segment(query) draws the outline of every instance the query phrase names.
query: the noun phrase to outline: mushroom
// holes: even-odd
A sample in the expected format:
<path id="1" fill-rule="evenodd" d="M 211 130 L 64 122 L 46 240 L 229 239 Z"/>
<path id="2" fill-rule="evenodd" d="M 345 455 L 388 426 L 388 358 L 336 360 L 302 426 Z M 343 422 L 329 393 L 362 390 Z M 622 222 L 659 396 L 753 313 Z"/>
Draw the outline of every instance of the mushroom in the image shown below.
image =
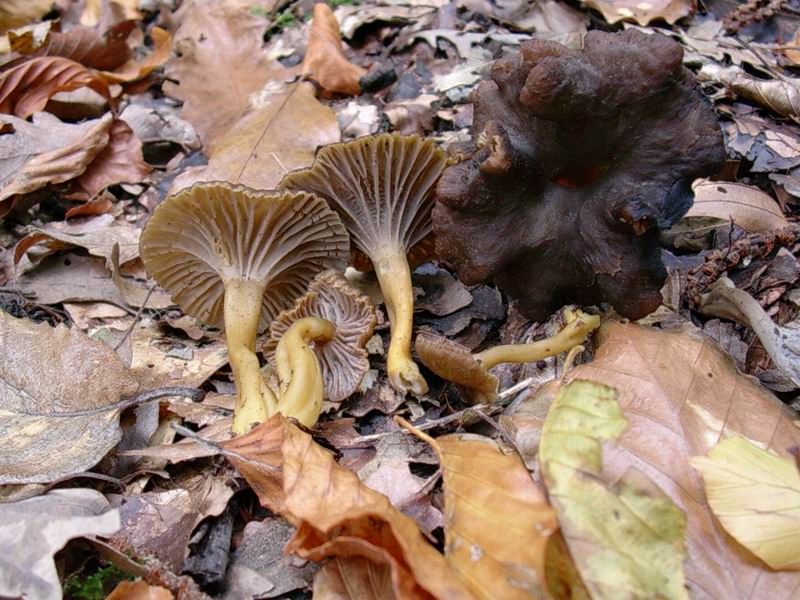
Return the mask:
<path id="1" fill-rule="evenodd" d="M 287 174 L 280 185 L 281 189 L 310 191 L 328 200 L 332 208 L 339 213 L 355 247 L 369 257 L 374 267 L 384 297 L 391 326 L 391 339 L 387 359 L 387 371 L 390 382 L 397 391 L 421 395 L 427 391 L 427 385 L 411 356 L 413 313 L 413 298 L 410 269 L 406 255 L 432 231 L 431 214 L 434 186 L 446 163 L 445 154 L 432 141 L 415 136 L 383 134 L 326 146 L 319 150 L 312 167 Z"/>
<path id="2" fill-rule="evenodd" d="M 659 245 L 659 230 L 670 227 L 691 207 L 693 195 L 691 184 L 697 178 L 715 174 L 726 161 L 722 133 L 710 102 L 699 91 L 693 74 L 682 65 L 682 46 L 662 34 L 645 34 L 632 29 L 619 33 L 592 31 L 586 34 L 582 50 L 569 49 L 557 43 L 538 40 L 523 42 L 518 53 L 494 63 L 490 80 L 480 83 L 474 93 L 474 143 L 465 160 L 445 170 L 437 186 L 437 202 L 433 215 L 437 254 L 467 285 L 492 280 L 518 301 L 520 309 L 529 319 L 540 321 L 564 305 L 610 302 L 621 315 L 636 320 L 655 310 L 662 302 L 660 290 L 667 276 Z"/>
<path id="3" fill-rule="evenodd" d="M 340 402 L 348 397 L 357 389 L 369 367 L 365 346 L 373 334 L 377 319 L 375 308 L 369 298 L 354 288 L 340 272 L 328 270 L 317 275 L 308 288 L 308 292 L 297 300 L 292 308 L 282 311 L 270 324 L 270 336 L 264 347 L 265 354 L 271 358 L 289 328 L 299 319 L 306 317 L 320 317 L 336 324 L 336 331 L 332 339 L 323 343 L 315 339 L 314 350 L 319 361 L 324 382 L 324 398 L 332 402 Z"/>
<path id="4" fill-rule="evenodd" d="M 497 365 L 503 363 L 529 363 L 564 352 L 583 342 L 590 333 L 599 327 L 601 317 L 578 311 L 567 311 L 566 324 L 560 332 L 552 337 L 531 343 L 502 345 L 496 346 L 473 355 L 468 348 L 443 336 L 427 332 L 419 332 L 416 341 L 416 351 L 422 363 L 432 371 L 444 379 L 466 388 L 475 403 L 495 402 L 500 381 L 488 370 Z"/>
<path id="5" fill-rule="evenodd" d="M 304 192 L 264 192 L 220 182 L 202 182 L 180 191 L 160 204 L 146 225 L 140 240 L 140 252 L 147 271 L 170 295 L 183 311 L 204 323 L 225 329 L 230 362 L 238 392 L 233 424 L 234 433 L 241 434 L 273 414 L 278 406 L 276 397 L 261 377 L 255 343 L 257 333 L 267 327 L 271 319 L 303 292 L 316 273 L 327 268 L 344 268 L 349 246 L 347 233 L 336 213 L 321 199 Z"/>

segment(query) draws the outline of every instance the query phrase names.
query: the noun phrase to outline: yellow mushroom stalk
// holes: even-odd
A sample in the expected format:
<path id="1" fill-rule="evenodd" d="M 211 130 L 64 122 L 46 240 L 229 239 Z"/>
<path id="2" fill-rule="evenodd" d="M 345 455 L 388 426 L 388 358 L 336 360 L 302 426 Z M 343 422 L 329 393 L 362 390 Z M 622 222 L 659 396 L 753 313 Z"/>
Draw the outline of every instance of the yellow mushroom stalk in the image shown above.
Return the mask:
<path id="1" fill-rule="evenodd" d="M 280 383 L 280 399 L 276 410 L 286 416 L 294 418 L 307 427 L 312 427 L 316 424 L 321 411 L 324 392 L 324 381 L 319 363 L 314 351 L 310 346 L 311 342 L 324 343 L 330 341 L 336 333 L 336 327 L 330 322 L 324 319 L 313 317 L 306 317 L 295 322 L 281 338 L 276 349 L 275 356 L 276 369 Z"/>

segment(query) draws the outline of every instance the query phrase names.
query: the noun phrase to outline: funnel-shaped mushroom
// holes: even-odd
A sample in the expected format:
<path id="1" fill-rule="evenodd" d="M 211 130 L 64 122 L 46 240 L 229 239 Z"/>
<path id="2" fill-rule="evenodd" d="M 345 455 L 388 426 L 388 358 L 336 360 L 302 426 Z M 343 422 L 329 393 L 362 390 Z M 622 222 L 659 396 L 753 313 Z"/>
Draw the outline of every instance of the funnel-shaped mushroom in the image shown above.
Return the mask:
<path id="1" fill-rule="evenodd" d="M 584 341 L 589 334 L 599 326 L 600 318 L 596 315 L 589 315 L 579 310 L 567 313 L 567 325 L 557 334 L 547 339 L 525 344 L 513 344 L 496 346 L 475 354 L 463 345 L 439 335 L 426 332 L 419 333 L 416 340 L 416 351 L 423 364 L 442 378 L 466 388 L 475 402 L 493 402 L 497 397 L 499 380 L 487 370 L 501 363 L 523 363 L 534 362 L 569 350 Z"/>
<path id="2" fill-rule="evenodd" d="M 446 163 L 445 155 L 432 141 L 413 136 L 385 134 L 327 146 L 320 150 L 313 165 L 309 168 L 288 174 L 280 184 L 283 189 L 310 191 L 327 199 L 340 216 L 349 232 L 354 245 L 371 259 L 384 296 L 392 330 L 387 362 L 389 380 L 395 389 L 419 395 L 427 391 L 427 385 L 411 357 L 410 348 L 412 336 L 413 296 L 407 253 L 432 231 L 431 214 L 434 186 Z"/>
<path id="3" fill-rule="evenodd" d="M 271 358 L 276 348 L 292 324 L 305 317 L 318 317 L 336 324 L 336 331 L 332 339 L 324 343 L 315 343 L 314 350 L 319 361 L 324 382 L 325 398 L 332 402 L 340 402 L 350 396 L 358 387 L 369 366 L 365 345 L 372 335 L 377 321 L 375 308 L 369 298 L 354 288 L 340 272 L 329 270 L 316 276 L 304 296 L 296 300 L 294 307 L 280 313 L 270 324 L 270 337 L 263 349 Z"/>
<path id="4" fill-rule="evenodd" d="M 278 402 L 261 377 L 255 347 L 256 334 L 268 325 L 270 320 L 304 291 L 309 281 L 322 269 L 344 267 L 349 247 L 347 233 L 338 217 L 323 200 L 306 193 L 262 192 L 218 182 L 203 182 L 182 190 L 160 204 L 145 227 L 140 240 L 141 255 L 148 273 L 168 292 L 184 312 L 207 324 L 225 328 L 230 361 L 238 391 L 233 427 L 235 434 L 243 433 L 275 412 Z"/>

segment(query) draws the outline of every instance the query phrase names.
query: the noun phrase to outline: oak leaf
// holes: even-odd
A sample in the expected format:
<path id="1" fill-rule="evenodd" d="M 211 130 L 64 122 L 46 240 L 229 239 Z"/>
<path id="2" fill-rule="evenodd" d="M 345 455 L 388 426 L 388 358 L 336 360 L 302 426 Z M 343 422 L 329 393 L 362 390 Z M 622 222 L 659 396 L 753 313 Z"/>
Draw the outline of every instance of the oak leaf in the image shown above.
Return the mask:
<path id="1" fill-rule="evenodd" d="M 662 19 L 670 24 L 694 12 L 694 3 L 690 0 L 655 0 L 648 2 L 640 2 L 636 0 L 581 0 L 588 7 L 599 11 L 608 23 L 615 23 L 621 21 L 633 21 L 643 26 L 655 20 Z"/>
<path id="2" fill-rule="evenodd" d="M 323 89 L 329 92 L 351 95 L 360 95 L 360 89 L 359 80 L 367 73 L 365 69 L 348 61 L 343 52 L 339 24 L 330 7 L 324 3 L 318 3 L 314 5 L 313 14 L 306 53 L 301 67 L 303 75 L 308 76 L 318 82 Z"/>

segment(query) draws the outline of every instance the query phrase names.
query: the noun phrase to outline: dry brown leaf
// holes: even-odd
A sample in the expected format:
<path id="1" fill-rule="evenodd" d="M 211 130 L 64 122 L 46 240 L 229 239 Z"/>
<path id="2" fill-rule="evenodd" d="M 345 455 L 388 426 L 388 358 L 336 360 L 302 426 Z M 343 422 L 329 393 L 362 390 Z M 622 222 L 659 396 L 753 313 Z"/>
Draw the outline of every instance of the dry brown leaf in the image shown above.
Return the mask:
<path id="1" fill-rule="evenodd" d="M 0 218 L 8 213 L 16 200 L 14 196 L 31 192 L 51 184 L 64 182 L 80 176 L 108 144 L 113 120 L 111 113 L 100 119 L 73 125 L 63 123 L 48 113 L 36 113 L 31 123 L 9 115 L 0 115 L 0 125 L 13 127 L 12 132 L 0 134 Z"/>
<path id="2" fill-rule="evenodd" d="M 695 194 L 694 203 L 685 218 L 711 217 L 719 220 L 727 226 L 732 221 L 738 226 L 751 233 L 765 233 L 786 227 L 788 223 L 776 201 L 756 187 L 738 183 L 718 182 L 702 179 L 694 182 L 692 187 Z"/>
<path id="3" fill-rule="evenodd" d="M 132 52 L 127 42 L 128 37 L 136 26 L 136 21 L 122 21 L 104 32 L 96 28 L 90 28 L 79 25 L 66 32 L 50 32 L 48 43 L 36 48 L 22 48 L 18 50 L 21 54 L 32 54 L 36 56 L 58 56 L 70 59 L 87 67 L 100 70 L 106 69 L 113 70 L 130 59 Z"/>
<path id="4" fill-rule="evenodd" d="M 121 183 L 138 183 L 153 169 L 144 162 L 142 155 L 142 144 L 125 121 L 117 118 L 111 124 L 108 143 L 87 167 L 83 174 L 77 180 L 78 185 L 90 195 L 94 196 L 109 186 Z"/>
<path id="5" fill-rule="evenodd" d="M 135 581 L 123 581 L 118 584 L 105 600 L 173 600 L 174 596 L 168 589 L 160 586 L 152 586 L 143 580 Z"/>
<path id="6" fill-rule="evenodd" d="M 111 348 L 100 342 L 93 341 L 77 328 L 69 329 L 63 325 L 56 328 L 22 319 L 16 319 L 0 311 L 0 345 L 3 349 L 3 359 L 0 363 L 0 437 L 4 440 L 0 448 L 0 483 L 16 483 L 47 482 L 92 468 L 120 439 L 119 414 L 121 397 L 134 394 L 138 388 L 136 381 Z"/>
<path id="7" fill-rule="evenodd" d="M 334 558 L 326 562 L 314 578 L 313 593 L 314 600 L 394 600 L 395 596 L 392 585 L 391 572 L 387 565 L 379 565 L 359 556 L 351 558 Z"/>
<path id="8" fill-rule="evenodd" d="M 689 465 L 690 456 L 706 454 L 723 436 L 740 435 L 787 457 L 787 448 L 800 443 L 800 429 L 791 421 L 797 416 L 754 380 L 738 372 L 731 359 L 699 331 L 692 329 L 661 331 L 633 324 L 610 323 L 600 328 L 597 338 L 599 345 L 592 363 L 580 365 L 571 372 L 569 379 L 587 379 L 616 388 L 620 405 L 630 424 L 614 445 L 603 449 L 603 479 L 613 485 L 632 467 L 641 471 L 667 494 L 687 515 L 687 546 L 689 559 L 684 567 L 690 593 L 695 598 L 791 598 L 800 585 L 800 573 L 774 573 L 727 538 L 706 503 L 700 477 Z"/>
<path id="9" fill-rule="evenodd" d="M 220 445 L 247 480 L 265 507 L 285 517 L 299 529 L 286 548 L 316 562 L 331 557 L 361 557 L 378 564 L 389 565 L 395 594 L 398 599 L 416 600 L 430 597 L 453 600 L 474 598 L 451 571 L 444 557 L 427 542 L 414 521 L 393 507 L 386 497 L 364 486 L 353 473 L 338 465 L 331 454 L 316 444 L 309 435 L 301 431 L 279 414 L 248 433 Z"/>
<path id="10" fill-rule="evenodd" d="M 529 472 L 516 453 L 504 453 L 493 439 L 471 434 L 455 434 L 433 439 L 427 438 L 440 457 L 445 493 L 445 551 L 449 564 L 476 598 L 491 600 L 495 598 L 514 599 L 542 598 L 545 594 L 545 552 L 549 538 L 558 527 L 554 511 L 547 502 L 543 493 L 532 480 Z"/>
<path id="11" fill-rule="evenodd" d="M 28 24 L 37 21 L 50 11 L 54 0 L 0 0 L 0 35 L 4 35 L 8 31 Z"/>
<path id="12" fill-rule="evenodd" d="M 266 22 L 254 17 L 247 10 L 236 10 L 222 3 L 192 3 L 190 12 L 175 34 L 175 47 L 180 57 L 169 62 L 165 74 L 177 83 L 165 82 L 163 88 L 165 93 L 183 101 L 181 117 L 193 125 L 206 147 L 217 137 L 228 130 L 247 109 L 250 102 L 250 95 L 258 91 L 271 79 L 282 76 L 284 69 L 277 62 L 269 60 L 262 48 Z"/>
<path id="13" fill-rule="evenodd" d="M 150 31 L 150 35 L 153 41 L 153 51 L 140 61 L 131 59 L 118 66 L 112 71 L 100 71 L 101 77 L 109 83 L 128 83 L 142 79 L 149 75 L 154 71 L 166 64 L 170 57 L 172 49 L 172 37 L 168 32 L 158 27 L 153 27 Z"/>
<path id="14" fill-rule="evenodd" d="M 345 57 L 342 47 L 339 24 L 330 7 L 324 3 L 318 3 L 314 5 L 313 14 L 306 53 L 302 65 L 302 74 L 318 82 L 325 91 L 356 96 L 360 94 L 360 87 L 359 80 L 367 73 L 366 69 L 352 63 Z"/>
<path id="15" fill-rule="evenodd" d="M 694 12 L 694 3 L 690 0 L 654 0 L 647 2 L 642 2 L 638 0 L 582 0 L 583 4 L 600 12 L 608 23 L 615 23 L 623 20 L 628 21 L 633 21 L 643 26 L 655 20 L 662 19 L 670 24 L 674 24 L 677 20 Z"/>
<path id="16" fill-rule="evenodd" d="M 222 180 L 245 185 L 258 189 L 274 189 L 287 172 L 310 165 L 318 146 L 339 141 L 339 126 L 334 112 L 316 99 L 312 85 L 308 83 L 290 84 L 274 83 L 268 85 L 261 93 L 260 107 L 245 115 L 211 146 L 208 166 L 187 170 L 174 181 L 172 192 L 198 181 Z"/>
<path id="17" fill-rule="evenodd" d="M 104 17 L 108 17 L 104 14 L 104 9 L 113 11 L 120 20 L 137 20 L 142 18 L 141 12 L 137 11 L 140 0 L 85 0 L 83 11 L 80 18 L 80 24 L 87 27 L 93 27 L 99 24 Z"/>
<path id="18" fill-rule="evenodd" d="M 108 86 L 98 73 L 68 58 L 44 56 L 29 59 L 0 73 L 0 113 L 12 114 L 21 118 L 26 118 L 36 112 L 43 110 L 49 99 L 57 93 L 73 91 L 84 87 L 88 87 L 107 99 L 111 99 Z"/>

